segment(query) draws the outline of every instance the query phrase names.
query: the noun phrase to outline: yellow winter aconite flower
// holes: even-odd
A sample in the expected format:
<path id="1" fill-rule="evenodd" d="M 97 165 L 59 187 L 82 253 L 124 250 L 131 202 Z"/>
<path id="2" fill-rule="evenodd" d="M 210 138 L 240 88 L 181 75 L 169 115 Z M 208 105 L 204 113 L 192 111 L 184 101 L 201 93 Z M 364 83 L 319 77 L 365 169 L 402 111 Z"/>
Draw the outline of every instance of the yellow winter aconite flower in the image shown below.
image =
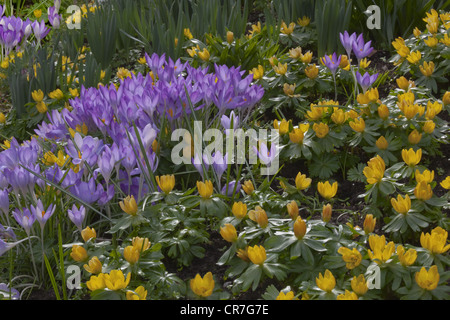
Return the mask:
<path id="1" fill-rule="evenodd" d="M 86 284 L 89 290 L 93 291 L 105 289 L 106 288 L 105 279 L 104 281 L 105 276 L 106 275 L 101 273 L 97 276 L 93 275 L 91 276 L 89 281 L 86 282 Z"/>
<path id="2" fill-rule="evenodd" d="M 368 166 L 364 168 L 363 173 L 367 179 L 367 182 L 371 185 L 380 182 L 384 176 L 385 170 L 385 163 L 383 159 L 378 155 L 377 156 L 373 158 L 368 162 Z"/>
<path id="3" fill-rule="evenodd" d="M 132 216 L 134 216 L 137 214 L 138 210 L 137 204 L 135 199 L 133 195 L 129 196 L 127 196 L 123 201 L 119 202 L 119 205 L 124 212 Z"/>
<path id="4" fill-rule="evenodd" d="M 436 124 L 435 124 L 433 120 L 430 120 L 426 121 L 423 127 L 423 131 L 428 134 L 432 134 L 434 132 Z"/>
<path id="5" fill-rule="evenodd" d="M 220 229 L 220 233 L 223 239 L 231 243 L 235 242 L 237 239 L 238 238 L 236 229 L 235 228 L 233 224 L 228 223 L 221 227 Z"/>
<path id="6" fill-rule="evenodd" d="M 406 266 L 404 267 L 411 266 L 416 261 L 417 257 L 417 252 L 416 250 L 411 248 L 406 251 L 404 247 L 402 245 L 398 245 L 396 250 L 400 262 L 402 266 Z"/>
<path id="7" fill-rule="evenodd" d="M 429 77 L 433 74 L 435 69 L 435 65 L 433 61 L 430 61 L 429 63 L 425 61 L 423 64 L 424 65 L 419 66 L 419 68 L 421 72 L 424 76 Z"/>
<path id="8" fill-rule="evenodd" d="M 295 47 L 297 48 L 290 49 L 289 52 L 289 57 L 293 59 L 298 60 L 301 58 L 302 52 L 302 48 L 300 47 Z"/>
<path id="9" fill-rule="evenodd" d="M 325 222 L 329 222 L 331 220 L 332 212 L 332 208 L 331 204 L 326 204 L 328 205 L 324 205 L 322 209 L 322 220 Z"/>
<path id="10" fill-rule="evenodd" d="M 234 216 L 238 219 L 243 219 L 247 214 L 247 205 L 242 202 L 235 202 L 232 207 L 232 212 Z"/>
<path id="11" fill-rule="evenodd" d="M 402 151 L 402 158 L 405 163 L 409 166 L 413 167 L 417 165 L 421 160 L 422 154 L 422 149 L 419 149 L 415 152 L 412 148 L 408 150 L 404 149 Z"/>
<path id="12" fill-rule="evenodd" d="M 264 74 L 264 70 L 262 66 L 260 65 L 259 64 L 257 68 L 254 68 L 248 73 L 253 74 L 253 80 L 257 80 L 263 78 Z"/>
<path id="13" fill-rule="evenodd" d="M 434 102 L 428 101 L 427 106 L 426 118 L 427 120 L 431 120 L 442 111 L 443 107 L 443 105 L 437 101 Z"/>
<path id="14" fill-rule="evenodd" d="M 430 291 L 431 291 L 437 288 L 440 278 L 440 276 L 438 270 L 437 265 L 434 265 L 430 267 L 428 271 L 427 271 L 425 267 L 421 267 L 420 272 L 415 272 L 415 280 L 418 285 L 423 289 Z"/>
<path id="15" fill-rule="evenodd" d="M 309 17 L 306 16 L 302 16 L 304 17 L 298 19 L 297 22 L 300 26 L 305 27 L 309 25 L 311 20 Z"/>
<path id="16" fill-rule="evenodd" d="M 350 122 L 349 124 L 351 128 L 355 131 L 360 133 L 364 132 L 365 128 L 365 122 L 363 118 L 358 118 L 360 119 L 355 119 L 355 120 Z"/>
<path id="17" fill-rule="evenodd" d="M 291 218 L 291 219 L 295 221 L 299 215 L 299 208 L 297 202 L 294 200 L 287 204 L 287 209 L 288 213 Z"/>
<path id="18" fill-rule="evenodd" d="M 256 245 L 252 247 L 250 245 L 247 250 L 248 257 L 252 263 L 256 265 L 260 265 L 264 264 L 265 260 L 267 259 L 265 247 Z"/>
<path id="19" fill-rule="evenodd" d="M 372 250 L 368 250 L 368 254 L 370 259 L 378 264 L 385 262 L 390 259 L 395 250 L 395 245 L 392 241 L 386 244 L 386 240 L 384 235 L 381 236 L 377 235 L 370 235 L 369 238 L 369 245 Z"/>
<path id="20" fill-rule="evenodd" d="M 405 215 L 408 213 L 411 208 L 411 201 L 409 195 L 405 195 L 405 198 L 398 194 L 397 199 L 393 198 L 391 198 L 391 204 L 396 212 Z"/>
<path id="21" fill-rule="evenodd" d="M 279 130 L 280 135 L 288 134 L 291 121 L 287 121 L 284 119 L 281 120 L 281 122 L 275 119 L 273 124 L 275 129 Z"/>
<path id="22" fill-rule="evenodd" d="M 212 294 L 215 286 L 215 282 L 213 278 L 213 273 L 209 272 L 205 274 L 203 278 L 198 273 L 195 277 L 195 278 L 190 280 L 190 287 L 193 292 L 198 296 L 203 298 L 208 297 Z"/>
<path id="23" fill-rule="evenodd" d="M 233 43 L 234 39 L 234 33 L 231 31 L 227 31 L 226 37 L 227 41 L 229 44 Z"/>
<path id="24" fill-rule="evenodd" d="M 197 188 L 200 195 L 203 199 L 210 199 L 213 193 L 213 185 L 211 181 L 210 180 L 204 181 L 206 182 L 197 181 Z"/>
<path id="25" fill-rule="evenodd" d="M 246 194 L 249 195 L 253 193 L 254 191 L 254 187 L 252 181 L 248 180 L 246 180 L 242 186 L 243 189 Z"/>
<path id="26" fill-rule="evenodd" d="M 128 273 L 126 277 L 124 275 L 122 271 L 120 270 L 113 270 L 108 274 L 104 274 L 104 279 L 106 287 L 111 290 L 116 291 L 124 289 L 127 287 L 131 279 L 131 273 Z"/>
<path id="27" fill-rule="evenodd" d="M 409 88 L 411 83 L 403 76 L 396 80 L 396 82 L 398 87 L 403 90 L 407 91 Z"/>
<path id="28" fill-rule="evenodd" d="M 287 72 L 287 63 L 283 64 L 280 62 L 279 61 L 278 65 L 274 65 L 273 68 L 276 73 L 280 75 L 285 75 Z"/>
<path id="29" fill-rule="evenodd" d="M 365 234 L 369 234 L 373 232 L 375 228 L 376 222 L 376 218 L 371 214 L 367 214 L 363 223 L 363 229 L 365 233 Z"/>
<path id="30" fill-rule="evenodd" d="M 390 113 L 388 107 L 385 105 L 383 104 L 379 106 L 377 110 L 379 117 L 384 120 L 388 119 Z"/>
<path id="31" fill-rule="evenodd" d="M 184 28 L 183 32 L 185 37 L 189 39 L 189 40 L 193 39 L 193 36 L 189 28 Z"/>
<path id="32" fill-rule="evenodd" d="M 249 218 L 253 221 L 257 222 L 260 227 L 262 228 L 266 228 L 268 224 L 268 217 L 266 211 L 261 207 L 256 205 L 255 210 L 251 210 L 248 212 Z"/>
<path id="33" fill-rule="evenodd" d="M 424 170 L 421 174 L 419 170 L 416 170 L 415 173 L 416 182 L 419 183 L 421 182 L 430 183 L 434 180 L 434 170 L 430 172 L 429 170 Z"/>
<path id="34" fill-rule="evenodd" d="M 354 276 L 351 281 L 351 287 L 354 292 L 359 296 L 362 296 L 367 293 L 368 289 L 367 282 L 363 274 L 360 274 L 358 277 Z"/>
<path id="35" fill-rule="evenodd" d="M 408 139 L 408 141 L 411 145 L 415 145 L 419 143 L 420 142 L 422 138 L 422 134 L 420 133 L 415 129 L 409 134 Z"/>
<path id="36" fill-rule="evenodd" d="M 42 114 L 47 112 L 48 111 L 47 104 L 46 106 L 45 102 L 41 101 L 36 104 L 36 109 L 37 107 L 38 112 Z"/>
<path id="37" fill-rule="evenodd" d="M 417 28 L 419 27 L 415 27 L 415 29 L 413 31 L 414 36 L 417 38 L 419 38 L 422 32 L 421 33 L 420 29 Z"/>
<path id="38" fill-rule="evenodd" d="M 306 175 L 299 172 L 296 177 L 295 180 L 296 189 L 301 191 L 307 189 L 311 184 L 312 180 L 311 178 L 307 178 Z"/>
<path id="39" fill-rule="evenodd" d="M 59 89 L 57 89 L 55 90 L 50 93 L 49 94 L 49 98 L 53 99 L 60 100 L 64 98 L 64 93 Z"/>
<path id="40" fill-rule="evenodd" d="M 415 51 L 417 52 L 411 52 L 407 57 L 408 62 L 412 63 L 410 64 L 415 64 L 419 63 L 422 57 L 422 55 L 420 51 Z"/>
<path id="41" fill-rule="evenodd" d="M 450 103 L 450 91 L 447 91 L 444 95 L 442 99 L 444 105 L 449 105 Z"/>
<path id="42" fill-rule="evenodd" d="M 70 255 L 75 261 L 79 262 L 83 262 L 87 260 L 88 258 L 88 254 L 85 248 L 81 246 L 77 245 L 73 245 L 72 248 Z"/>
<path id="43" fill-rule="evenodd" d="M 86 242 L 90 240 L 91 239 L 95 239 L 97 235 L 96 236 L 96 232 L 94 228 L 87 227 L 81 231 L 81 235 L 84 241 Z"/>
<path id="44" fill-rule="evenodd" d="M 41 18 L 42 14 L 42 10 L 41 9 L 37 9 L 33 11 L 34 16 L 38 19 Z"/>
<path id="45" fill-rule="evenodd" d="M 312 64 L 305 68 L 305 71 L 304 71 L 306 75 L 309 79 L 316 79 L 319 73 L 319 71 L 316 65 L 314 64 Z"/>
<path id="46" fill-rule="evenodd" d="M 343 109 L 336 109 L 338 110 L 334 110 L 333 114 L 331 115 L 331 119 L 334 123 L 338 125 L 342 125 L 347 119 L 346 114 Z"/>
<path id="47" fill-rule="evenodd" d="M 294 228 L 293 226 L 294 232 L 295 237 L 300 240 L 305 236 L 307 227 L 305 222 L 301 217 L 297 217 L 294 223 Z"/>
<path id="48" fill-rule="evenodd" d="M 302 129 L 298 128 L 294 128 L 292 132 L 289 133 L 289 135 L 290 141 L 296 144 L 302 144 L 304 139 L 305 133 Z"/>
<path id="49" fill-rule="evenodd" d="M 303 63 L 307 64 L 311 63 L 313 57 L 313 53 L 310 51 L 306 52 L 306 53 L 301 55 L 301 58 L 300 58 Z"/>
<path id="50" fill-rule="evenodd" d="M 4 114 L 1 112 L 0 113 L 0 124 L 4 124 L 6 122 L 6 118 Z"/>
<path id="51" fill-rule="evenodd" d="M 329 131 L 330 130 L 328 125 L 324 123 L 320 123 L 320 124 L 315 123 L 313 126 L 313 130 L 315 131 L 317 137 L 321 139 L 325 138 L 328 135 Z"/>
<path id="52" fill-rule="evenodd" d="M 84 264 L 84 266 L 83 266 L 86 271 L 92 274 L 98 274 L 102 272 L 102 264 L 96 255 L 89 260 L 88 264 Z"/>
<path id="53" fill-rule="evenodd" d="M 276 300 L 298 300 L 295 296 L 293 291 L 290 291 L 285 294 L 283 291 L 281 291 L 276 298 Z"/>
<path id="54" fill-rule="evenodd" d="M 368 58 L 363 58 L 365 59 L 361 59 L 360 64 L 360 68 L 365 69 L 369 67 L 371 63 L 371 62 L 366 59 Z"/>
<path id="55" fill-rule="evenodd" d="M 174 175 L 165 175 L 163 176 L 156 176 L 155 178 L 157 183 L 159 187 L 166 195 L 170 193 L 173 189 L 175 185 L 175 179 Z"/>
<path id="56" fill-rule="evenodd" d="M 447 245 L 448 232 L 441 227 L 437 227 L 431 231 L 431 234 L 427 233 L 425 234 L 422 232 L 420 239 L 421 246 L 425 249 L 429 250 L 433 254 L 443 254 L 450 249 L 450 244 Z"/>
<path id="57" fill-rule="evenodd" d="M 339 67 L 347 71 L 349 71 L 351 66 L 349 59 L 347 55 L 342 55 L 341 59 L 341 63 L 340 63 Z"/>
<path id="58" fill-rule="evenodd" d="M 284 34 L 289 35 L 293 33 L 295 27 L 295 23 L 293 22 L 289 24 L 289 26 L 288 27 L 284 21 L 281 23 L 280 32 Z"/>
<path id="59" fill-rule="evenodd" d="M 127 300 L 146 300 L 147 295 L 148 293 L 143 286 L 139 286 L 133 291 L 127 291 L 126 296 Z"/>
<path id="60" fill-rule="evenodd" d="M 338 187 L 338 183 L 336 182 L 335 182 L 331 185 L 329 181 L 324 182 L 326 183 L 319 182 L 317 187 L 318 191 L 322 197 L 328 200 L 329 200 L 335 196 L 337 192 Z"/>
<path id="61" fill-rule="evenodd" d="M 316 121 L 321 119 L 324 114 L 324 107 L 320 107 L 312 105 L 311 105 L 310 109 L 306 114 L 306 118 L 311 121 Z"/>
<path id="62" fill-rule="evenodd" d="M 386 150 L 388 148 L 389 144 L 385 137 L 383 136 L 382 136 L 376 141 L 376 145 L 378 149 L 382 150 Z"/>
<path id="63" fill-rule="evenodd" d="M 123 255 L 126 261 L 130 263 L 132 265 L 138 262 L 140 256 L 140 252 L 136 247 L 132 246 L 128 246 L 124 248 Z"/>
<path id="64" fill-rule="evenodd" d="M 336 285 L 336 281 L 335 278 L 331 272 L 327 269 L 326 270 L 323 276 L 320 272 L 319 275 L 316 279 L 316 283 L 319 288 L 324 291 L 329 293 L 334 289 Z"/>
<path id="65" fill-rule="evenodd" d="M 204 61 L 208 61 L 210 58 L 210 54 L 208 50 L 206 49 L 208 48 L 205 48 L 201 51 L 200 51 L 197 53 L 200 59 Z"/>
<path id="66" fill-rule="evenodd" d="M 362 260 L 362 256 L 360 252 L 355 248 L 354 247 L 351 251 L 349 248 L 343 247 L 338 248 L 338 253 L 342 255 L 342 259 L 346 264 L 346 268 L 350 270 L 354 269 L 355 267 L 359 266 Z"/>
<path id="67" fill-rule="evenodd" d="M 447 190 L 450 190 L 450 176 L 447 176 L 446 179 L 443 180 L 440 184 L 442 187 L 443 188 Z"/>
<path id="68" fill-rule="evenodd" d="M 432 48 L 436 47 L 439 42 L 439 40 L 435 37 L 429 37 L 426 39 L 424 39 L 424 43 L 429 47 Z"/>
<path id="69" fill-rule="evenodd" d="M 118 68 L 118 70 L 116 74 L 118 78 L 122 80 L 126 78 L 130 78 L 132 77 L 131 73 L 128 69 L 121 67 L 122 68 Z"/>
<path id="70" fill-rule="evenodd" d="M 151 245 L 151 243 L 148 238 L 134 237 L 133 236 L 132 242 L 132 246 L 136 248 L 139 252 L 143 252 L 149 249 Z"/>
<path id="71" fill-rule="evenodd" d="M 41 89 L 33 91 L 31 95 L 32 95 L 33 100 L 36 102 L 42 102 L 44 98 L 44 94 L 42 90 Z"/>
<path id="72" fill-rule="evenodd" d="M 344 294 L 339 294 L 336 299 L 339 300 L 358 300 L 358 296 L 354 292 L 350 292 L 350 291 L 346 289 Z"/>

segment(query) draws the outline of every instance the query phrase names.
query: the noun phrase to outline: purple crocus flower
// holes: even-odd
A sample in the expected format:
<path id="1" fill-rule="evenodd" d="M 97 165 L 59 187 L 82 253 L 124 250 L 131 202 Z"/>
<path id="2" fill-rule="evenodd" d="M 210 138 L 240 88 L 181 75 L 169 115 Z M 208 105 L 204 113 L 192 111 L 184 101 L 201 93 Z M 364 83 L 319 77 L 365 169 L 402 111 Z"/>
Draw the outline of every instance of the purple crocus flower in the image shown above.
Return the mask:
<path id="1" fill-rule="evenodd" d="M 363 34 L 362 34 L 358 36 L 358 38 L 353 42 L 352 47 L 353 51 L 358 60 L 358 64 L 363 59 L 368 56 L 372 53 L 374 49 L 371 45 L 372 41 L 365 43 L 363 38 Z"/>
<path id="2" fill-rule="evenodd" d="M 17 237 L 14 232 L 12 228 L 10 227 L 5 228 L 4 226 L 0 224 L 0 239 L 12 240 L 16 240 L 17 238 Z"/>
<path id="3" fill-rule="evenodd" d="M 351 54 L 353 47 L 353 42 L 356 41 L 357 34 L 355 33 L 354 32 L 351 36 L 346 30 L 343 34 L 341 32 L 340 35 L 340 40 L 347 53 L 348 58 L 350 59 Z"/>
<path id="4" fill-rule="evenodd" d="M 82 204 L 79 209 L 74 203 L 71 210 L 70 208 L 68 211 L 68 216 L 70 220 L 74 223 L 79 230 L 80 231 L 82 230 L 82 226 L 86 215 L 86 210 L 84 206 Z"/>
<path id="5" fill-rule="evenodd" d="M 225 130 L 230 129 L 231 129 L 231 125 L 233 125 L 233 129 L 237 129 L 239 125 L 239 116 L 236 116 L 234 112 L 235 111 L 231 111 L 230 116 L 228 117 L 225 115 L 223 115 L 221 119 L 221 123 Z"/>
<path id="6" fill-rule="evenodd" d="M 80 181 L 74 185 L 69 189 L 72 194 L 76 196 L 82 200 L 86 203 L 91 204 L 97 201 L 101 196 L 104 191 L 101 185 L 97 185 L 95 179 L 91 178 L 88 182 Z"/>
<path id="7" fill-rule="evenodd" d="M 57 11 L 56 7 L 53 6 L 48 8 L 48 16 L 49 22 L 52 26 L 53 28 L 58 29 L 59 29 L 61 22 L 62 18 L 61 15 L 58 14 L 58 9 Z"/>
<path id="8" fill-rule="evenodd" d="M 206 173 L 209 169 L 210 164 L 212 164 L 212 161 L 209 161 L 208 157 L 205 155 L 204 154 L 201 158 L 198 154 L 195 154 L 194 158 L 192 158 L 192 163 L 197 170 L 203 178 L 204 176 L 204 170 L 205 168 Z"/>
<path id="9" fill-rule="evenodd" d="M 0 292 L 2 292 L 7 295 L 6 298 L 6 300 L 20 300 L 20 293 L 17 289 L 13 288 L 9 288 L 8 284 L 2 283 L 0 283 Z M 2 245 L 0 242 L 0 257 L 4 252 L 2 254 L 2 248 L 12 247 L 11 244 L 7 244 L 3 243 Z M 0 5 L 0 9 L 1 11 L 1 7 Z"/>
<path id="10" fill-rule="evenodd" d="M 36 216 L 32 213 L 30 211 L 28 208 L 23 208 L 22 210 L 16 209 L 13 212 L 13 216 L 19 225 L 23 227 L 25 230 L 28 236 L 30 235 L 30 231 L 33 225 L 36 220 Z"/>
<path id="11" fill-rule="evenodd" d="M 216 173 L 219 180 L 220 180 L 224 172 L 227 170 L 228 166 L 227 159 L 228 161 L 228 154 L 225 154 L 225 156 L 222 156 L 221 152 L 217 151 L 212 157 L 212 164 L 213 168 Z"/>
<path id="12" fill-rule="evenodd" d="M 72 162 L 73 164 L 77 165 L 85 161 L 92 167 L 97 163 L 98 155 L 101 151 L 103 147 L 103 142 L 97 138 L 90 136 L 83 137 L 77 132 L 74 137 L 74 139 L 69 141 L 66 150 L 67 154 L 73 159 Z"/>
<path id="13" fill-rule="evenodd" d="M 334 76 L 341 62 L 342 56 L 337 57 L 337 54 L 335 53 L 334 52 L 331 58 L 327 55 L 323 58 L 323 63 L 324 61 L 325 66 L 329 68 Z"/>
<path id="14" fill-rule="evenodd" d="M 360 84 L 364 91 L 365 94 L 366 92 L 370 86 L 372 86 L 375 81 L 376 81 L 378 77 L 378 73 L 375 74 L 371 76 L 369 73 L 366 73 L 362 76 L 357 70 L 356 77 L 359 84 Z"/>
<path id="15" fill-rule="evenodd" d="M 2 17 L 6 9 L 6 5 L 0 5 L 0 19 Z"/>
<path id="16" fill-rule="evenodd" d="M 34 33 L 36 40 L 37 40 L 39 44 L 43 38 L 44 39 L 47 36 L 51 29 L 46 27 L 44 19 L 39 22 L 37 20 L 32 23 L 33 34 Z"/>
<path id="17" fill-rule="evenodd" d="M 7 190 L 0 190 L 0 210 L 6 215 L 10 214 L 9 213 L 9 198 Z"/>
<path id="18" fill-rule="evenodd" d="M 261 162 L 267 166 L 269 166 L 274 160 L 278 155 L 277 147 L 275 143 L 271 144 L 270 152 L 268 149 L 267 144 L 266 144 L 262 142 L 260 144 L 259 150 L 258 150 L 255 145 L 253 148 Z"/>
<path id="19" fill-rule="evenodd" d="M 56 208 L 57 207 L 52 204 L 46 209 L 45 210 L 42 201 L 39 199 L 36 206 L 31 206 L 30 208 L 33 215 L 35 216 L 41 227 L 41 230 L 43 230 L 48 219 L 54 214 Z"/>
<path id="20" fill-rule="evenodd" d="M 236 181 L 231 181 L 231 182 L 223 187 L 221 191 L 221 194 L 231 197 L 235 194 L 237 194 L 239 193 L 241 189 L 241 185 L 239 181 L 236 184 Z M 236 191 L 235 189 L 236 187 Z"/>
<path id="21" fill-rule="evenodd" d="M 105 146 L 104 149 L 103 153 L 101 155 L 98 159 L 97 163 L 98 165 L 98 169 L 102 175 L 108 185 L 113 170 L 115 166 L 117 160 L 114 156 L 111 150 L 108 146 Z"/>

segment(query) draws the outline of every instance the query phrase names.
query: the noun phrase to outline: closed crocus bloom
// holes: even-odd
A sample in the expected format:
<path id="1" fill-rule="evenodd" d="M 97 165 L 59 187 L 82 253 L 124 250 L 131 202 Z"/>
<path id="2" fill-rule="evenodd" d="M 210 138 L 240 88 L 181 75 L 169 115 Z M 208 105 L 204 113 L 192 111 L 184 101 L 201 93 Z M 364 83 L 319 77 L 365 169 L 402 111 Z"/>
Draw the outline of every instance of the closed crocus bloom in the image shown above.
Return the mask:
<path id="1" fill-rule="evenodd" d="M 265 247 L 256 245 L 252 247 L 250 245 L 247 250 L 248 257 L 252 263 L 256 264 L 257 265 L 263 265 L 267 257 Z"/>
<path id="2" fill-rule="evenodd" d="M 98 274 L 102 272 L 102 264 L 96 255 L 89 260 L 88 264 L 86 264 L 83 266 L 86 271 L 92 274 Z"/>
<path id="3" fill-rule="evenodd" d="M 147 295 L 148 293 L 143 286 L 139 286 L 133 291 L 127 291 L 126 296 L 127 300 L 146 300 Z"/>
<path id="4" fill-rule="evenodd" d="M 430 172 L 429 170 L 424 170 L 421 174 L 419 170 L 416 170 L 415 173 L 416 182 L 419 183 L 423 181 L 426 183 L 431 183 L 434 179 L 434 170 Z"/>
<path id="5" fill-rule="evenodd" d="M 77 245 L 73 245 L 72 248 L 70 256 L 76 261 L 79 262 L 83 262 L 87 260 L 88 258 L 88 254 L 85 248 L 81 246 Z"/>
<path id="6" fill-rule="evenodd" d="M 369 245 L 372 250 L 368 250 L 368 254 L 370 259 L 374 261 L 378 264 L 385 262 L 390 259 L 395 250 L 395 245 L 393 241 L 389 242 L 386 246 L 386 240 L 384 235 L 381 236 L 377 235 L 370 235 L 369 238 Z"/>
<path id="7" fill-rule="evenodd" d="M 200 195 L 203 199 L 210 199 L 213 193 L 213 187 L 212 182 L 208 180 L 208 181 L 203 182 L 199 181 L 197 181 L 197 188 Z"/>
<path id="8" fill-rule="evenodd" d="M 105 276 L 104 274 L 100 274 L 97 276 L 93 275 L 91 276 L 89 281 L 86 282 L 86 284 L 89 290 L 93 291 L 105 289 L 106 287 L 105 281 L 104 280 Z"/>
<path id="9" fill-rule="evenodd" d="M 329 127 L 328 125 L 324 123 L 320 123 L 320 124 L 315 123 L 313 126 L 313 130 L 315 131 L 317 137 L 321 139 L 326 137 L 328 135 L 329 131 Z"/>
<path id="10" fill-rule="evenodd" d="M 378 155 L 376 157 L 371 159 L 368 163 L 368 166 L 364 168 L 363 173 L 366 177 L 367 178 L 367 182 L 372 185 L 373 184 L 380 182 L 384 176 L 385 168 L 385 163 L 383 159 Z"/>
<path id="11" fill-rule="evenodd" d="M 96 236 L 96 232 L 94 228 L 87 227 L 81 231 L 81 235 L 84 241 L 87 242 L 91 239 L 95 239 L 97 235 Z"/>
<path id="12" fill-rule="evenodd" d="M 276 298 L 276 300 L 294 300 L 295 298 L 294 292 L 292 291 L 288 291 L 290 292 L 285 293 L 282 291 L 281 291 Z"/>
<path id="13" fill-rule="evenodd" d="M 205 298 L 210 296 L 213 292 L 215 285 L 215 280 L 214 282 L 213 276 L 211 272 L 209 272 L 205 274 L 203 278 L 198 273 L 195 277 L 195 278 L 190 280 L 190 287 L 191 289 L 197 296 Z"/>
<path id="14" fill-rule="evenodd" d="M 287 204 L 287 209 L 288 213 L 292 220 L 296 220 L 299 214 L 299 208 L 296 201 L 291 201 L 291 202 Z"/>
<path id="15" fill-rule="evenodd" d="M 335 196 L 337 192 L 338 187 L 338 183 L 336 182 L 334 182 L 332 186 L 329 182 L 329 181 L 324 182 L 326 183 L 319 182 L 318 185 L 318 191 L 322 197 L 328 200 L 329 200 Z"/>
<path id="16" fill-rule="evenodd" d="M 424 65 L 419 66 L 419 68 L 421 72 L 424 76 L 429 77 L 433 74 L 435 69 L 435 65 L 433 61 L 430 61 L 429 63 L 425 61 L 423 64 Z"/>
<path id="17" fill-rule="evenodd" d="M 124 259 L 131 264 L 135 264 L 139 259 L 140 253 L 138 249 L 136 247 L 132 246 L 126 246 L 123 252 Z"/>
<path id="18" fill-rule="evenodd" d="M 433 194 L 433 192 L 431 188 L 431 185 L 424 181 L 419 182 L 414 190 L 414 194 L 418 200 L 426 201 L 432 198 Z"/>
<path id="19" fill-rule="evenodd" d="M 310 79 L 316 79 L 318 75 L 319 71 L 315 64 L 312 64 L 305 68 L 305 72 L 306 76 Z"/>
<path id="20" fill-rule="evenodd" d="M 441 187 L 447 190 L 450 190 L 450 176 L 448 176 L 440 183 Z"/>
<path id="21" fill-rule="evenodd" d="M 149 249 L 151 245 L 151 243 L 148 238 L 134 237 L 133 236 L 132 242 L 132 246 L 136 248 L 139 252 L 143 252 Z"/>
<path id="22" fill-rule="evenodd" d="M 432 134 L 434 132 L 436 124 L 435 126 L 435 124 L 433 120 L 429 120 L 427 121 L 426 121 L 423 127 L 423 131 L 428 134 Z"/>
<path id="23" fill-rule="evenodd" d="M 331 120 L 336 124 L 338 125 L 342 125 L 347 119 L 344 110 L 340 109 L 336 110 L 335 110 L 331 116 Z"/>
<path id="24" fill-rule="evenodd" d="M 324 205 L 322 211 L 322 220 L 325 222 L 329 222 L 331 220 L 332 212 L 332 208 L 331 204 L 326 204 L 328 205 Z"/>
<path id="25" fill-rule="evenodd" d="M 242 188 L 247 195 L 251 195 L 254 191 L 254 187 L 252 182 L 250 180 L 246 180 L 248 181 L 245 181 L 242 187 Z"/>
<path id="26" fill-rule="evenodd" d="M 351 251 L 349 248 L 343 247 L 338 248 L 338 253 L 342 255 L 342 259 L 346 264 L 346 268 L 350 270 L 354 269 L 355 267 L 359 266 L 362 260 L 362 256 L 360 252 L 355 248 L 354 247 Z"/>
<path id="27" fill-rule="evenodd" d="M 367 214 L 363 223 L 363 227 L 365 234 L 369 234 L 373 232 L 375 228 L 376 222 L 376 218 L 374 218 L 372 214 Z"/>
<path id="28" fill-rule="evenodd" d="M 159 187 L 165 194 L 169 194 L 173 189 L 175 185 L 175 179 L 174 175 L 165 175 L 163 176 L 158 176 L 156 177 L 156 181 Z"/>
<path id="29" fill-rule="evenodd" d="M 421 246 L 425 249 L 429 250 L 433 254 L 443 254 L 450 249 L 450 244 L 447 245 L 448 232 L 441 227 L 437 227 L 430 232 L 432 233 L 425 233 L 427 234 L 422 233 L 420 239 Z"/>
<path id="30" fill-rule="evenodd" d="M 359 296 L 362 296 L 367 293 L 368 289 L 367 282 L 363 274 L 360 274 L 357 278 L 355 275 L 351 281 L 351 287 L 354 292 Z"/>
<path id="31" fill-rule="evenodd" d="M 301 191 L 307 189 L 311 184 L 312 180 L 311 178 L 307 178 L 306 175 L 299 172 L 296 177 L 295 180 L 296 189 Z"/>
<path id="32" fill-rule="evenodd" d="M 343 294 L 339 294 L 336 299 L 339 300 L 358 300 L 358 297 L 356 293 L 352 292 L 348 291 L 350 290 L 345 290 L 345 293 Z"/>
<path id="33" fill-rule="evenodd" d="M 247 214 L 247 205 L 242 202 L 235 202 L 232 207 L 232 212 L 234 216 L 238 219 L 243 219 Z"/>
<path id="34" fill-rule="evenodd" d="M 393 198 L 391 198 L 391 204 L 396 212 L 405 215 L 408 213 L 411 208 L 411 201 L 409 195 L 405 195 L 404 199 L 400 194 L 399 196 L 398 194 L 397 199 Z"/>
<path id="35" fill-rule="evenodd" d="M 357 132 L 362 133 L 365 129 L 365 122 L 363 118 L 358 118 L 360 119 L 355 119 L 355 120 L 350 122 L 349 124 L 352 129 Z"/>
<path id="36" fill-rule="evenodd" d="M 421 140 L 422 136 L 415 128 L 410 134 L 408 137 L 408 142 L 413 145 L 414 145 L 418 144 Z"/>
<path id="37" fill-rule="evenodd" d="M 324 274 L 323 276 L 320 272 L 319 275 L 316 279 L 316 283 L 319 288 L 324 291 L 330 293 L 334 289 L 336 285 L 336 281 L 335 278 L 331 272 L 327 269 Z"/>
<path id="38" fill-rule="evenodd" d="M 294 228 L 294 235 L 295 235 L 297 239 L 301 240 L 305 236 L 307 228 L 306 225 L 305 221 L 300 217 L 297 217 L 294 223 L 293 230 Z"/>
<path id="39" fill-rule="evenodd" d="M 437 288 L 440 278 L 440 277 L 437 266 L 435 265 L 434 265 L 430 267 L 428 271 L 427 271 L 425 267 L 420 268 L 420 272 L 416 272 L 415 277 L 416 282 L 421 288 L 426 290 L 431 291 Z"/>
<path id="40" fill-rule="evenodd" d="M 127 287 L 131 279 L 131 273 L 128 273 L 126 277 L 124 275 L 122 271 L 120 270 L 112 270 L 109 274 L 105 274 L 104 277 L 106 287 L 111 290 L 116 291 L 124 289 Z"/>
<path id="41" fill-rule="evenodd" d="M 388 119 L 390 113 L 388 107 L 385 105 L 383 104 L 379 106 L 377 110 L 379 117 L 384 120 Z"/>
<path id="42" fill-rule="evenodd" d="M 237 239 L 238 238 L 236 229 L 235 229 L 234 225 L 228 223 L 224 226 L 220 228 L 220 233 L 223 239 L 231 243 L 235 242 Z"/>
<path id="43" fill-rule="evenodd" d="M 417 165 L 421 160 L 422 154 L 422 149 L 418 149 L 416 153 L 413 148 L 412 150 L 412 148 L 408 150 L 404 149 L 402 151 L 402 157 L 404 162 L 409 166 L 413 167 Z"/>
<path id="44" fill-rule="evenodd" d="M 396 250 L 400 262 L 402 266 L 406 266 L 404 267 L 411 266 L 416 260 L 417 256 L 417 252 L 416 250 L 411 248 L 409 249 L 405 252 L 405 248 L 401 245 L 399 245 Z"/>
<path id="45" fill-rule="evenodd" d="M 126 213 L 130 215 L 134 216 L 137 214 L 138 210 L 137 204 L 135 199 L 133 195 L 129 196 L 127 196 L 123 201 L 119 202 L 119 204 L 122 210 Z"/>
<path id="46" fill-rule="evenodd" d="M 381 150 L 385 150 L 387 149 L 389 145 L 388 142 L 384 136 L 381 136 L 376 142 L 376 144 L 377 148 Z"/>

